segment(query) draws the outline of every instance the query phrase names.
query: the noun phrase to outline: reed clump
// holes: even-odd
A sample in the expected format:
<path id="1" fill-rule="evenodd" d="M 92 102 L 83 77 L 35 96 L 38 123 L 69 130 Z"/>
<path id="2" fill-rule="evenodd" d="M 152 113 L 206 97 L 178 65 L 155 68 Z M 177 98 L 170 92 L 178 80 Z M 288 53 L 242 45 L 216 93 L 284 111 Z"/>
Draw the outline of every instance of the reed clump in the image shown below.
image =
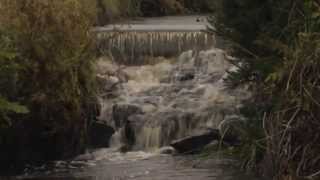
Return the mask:
<path id="1" fill-rule="evenodd" d="M 246 123 L 251 125 L 254 118 L 256 125 L 245 131 L 250 132 L 250 129 L 256 129 L 263 134 L 262 138 L 253 133 L 243 133 L 243 139 L 251 139 L 251 141 L 244 141 L 242 147 L 249 147 L 245 151 L 254 152 L 259 149 L 259 153 L 249 153 L 244 159 L 254 159 L 254 161 L 245 161 L 246 167 L 254 168 L 267 175 L 271 175 L 275 179 L 318 179 L 320 174 L 320 148 L 319 144 L 320 116 L 319 112 L 320 108 L 319 70 L 320 56 L 320 1 L 302 1 L 296 0 L 284 1 L 256 1 L 252 0 L 240 1 L 216 1 L 216 16 L 210 20 L 216 27 L 213 31 L 217 34 L 225 37 L 232 45 L 232 54 L 239 58 L 231 62 L 239 67 L 239 71 L 230 73 L 230 77 L 225 81 L 232 87 L 250 83 L 254 95 L 253 100 L 244 103 L 251 111 L 242 114 L 247 119 Z"/>

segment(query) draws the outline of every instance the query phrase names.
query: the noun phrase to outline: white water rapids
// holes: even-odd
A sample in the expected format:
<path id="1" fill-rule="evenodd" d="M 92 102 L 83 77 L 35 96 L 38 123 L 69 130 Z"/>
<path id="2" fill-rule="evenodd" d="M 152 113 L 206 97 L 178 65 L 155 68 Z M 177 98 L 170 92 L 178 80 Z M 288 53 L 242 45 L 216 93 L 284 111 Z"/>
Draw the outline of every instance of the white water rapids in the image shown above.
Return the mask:
<path id="1" fill-rule="evenodd" d="M 100 86 L 100 92 L 101 113 L 97 119 L 113 127 L 116 131 L 110 142 L 111 147 L 92 150 L 72 160 L 51 162 L 37 167 L 27 166 L 23 175 L 8 179 L 53 180 L 203 180 L 257 180 L 246 175 L 237 169 L 238 161 L 216 153 L 211 157 L 201 158 L 191 155 L 177 156 L 160 154 L 159 149 L 168 145 L 174 140 L 185 137 L 209 128 L 217 129 L 230 118 L 238 116 L 241 101 L 250 97 L 249 93 L 246 88 L 230 89 L 225 88 L 224 80 L 228 75 L 227 71 L 234 71 L 235 69 L 228 61 L 229 57 L 223 50 L 212 47 L 214 37 L 198 32 L 189 33 L 185 32 L 149 32 L 133 34 L 124 33 L 112 40 L 112 34 L 100 36 L 109 37 L 99 48 L 106 49 L 121 49 L 120 54 L 130 56 L 131 60 L 144 53 L 155 56 L 178 53 L 180 57 L 150 57 L 134 66 L 127 66 L 116 63 L 116 56 L 100 58 L 97 64 L 98 79 Z M 156 19 L 148 19 L 144 22 L 148 24 L 166 22 L 168 26 L 173 24 L 194 23 L 197 17 L 181 17 L 183 18 Z M 125 153 L 118 152 L 121 148 L 130 143 L 130 149 Z M 130 135 L 125 125 L 126 121 L 130 122 Z M 134 24 L 141 24 L 139 21 Z M 106 53 L 102 55 L 111 55 Z"/>

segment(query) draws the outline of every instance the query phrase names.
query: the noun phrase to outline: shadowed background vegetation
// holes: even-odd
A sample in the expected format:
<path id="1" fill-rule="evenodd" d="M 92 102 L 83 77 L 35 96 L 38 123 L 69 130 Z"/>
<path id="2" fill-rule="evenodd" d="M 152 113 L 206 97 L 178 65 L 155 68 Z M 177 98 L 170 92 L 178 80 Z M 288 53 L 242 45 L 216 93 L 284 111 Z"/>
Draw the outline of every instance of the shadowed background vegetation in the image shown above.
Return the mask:
<path id="1" fill-rule="evenodd" d="M 254 95 L 252 101 L 246 103 L 246 110 L 241 113 L 248 119 L 242 123 L 247 129 L 243 135 L 242 156 L 245 167 L 254 168 L 277 179 L 304 178 L 319 178 L 320 163 L 319 159 L 320 105 L 319 89 L 320 49 L 320 1 L 306 0 L 282 0 L 278 1 L 266 0 L 221 0 L 216 2 L 215 17 L 210 20 L 217 27 L 213 31 L 227 39 L 231 45 L 231 53 L 238 59 L 232 62 L 239 67 L 239 71 L 231 73 L 231 77 L 227 80 L 231 87 L 240 86 L 245 83 L 250 84 Z M 261 136 L 257 136 L 256 132 L 263 132 Z"/>

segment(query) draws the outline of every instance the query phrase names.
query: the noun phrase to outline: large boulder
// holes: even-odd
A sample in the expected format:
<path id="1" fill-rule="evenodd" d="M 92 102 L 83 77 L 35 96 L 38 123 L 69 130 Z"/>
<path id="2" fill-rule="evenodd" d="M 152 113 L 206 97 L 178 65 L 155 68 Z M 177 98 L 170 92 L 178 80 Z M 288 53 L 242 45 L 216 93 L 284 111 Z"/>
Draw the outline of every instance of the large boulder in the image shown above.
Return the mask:
<path id="1" fill-rule="evenodd" d="M 141 107 L 135 105 L 129 104 L 115 104 L 113 107 L 112 113 L 114 124 L 116 129 L 118 129 L 125 126 L 127 124 L 128 120 L 129 117 L 136 114 L 143 114 L 143 111 Z"/>
<path id="2" fill-rule="evenodd" d="M 96 122 L 92 122 L 89 128 L 89 135 L 90 145 L 95 148 L 109 147 L 109 143 L 110 139 L 114 133 L 115 131 L 113 128 L 101 122 L 95 121 Z"/>
<path id="3" fill-rule="evenodd" d="M 220 138 L 220 134 L 219 130 L 213 129 L 209 129 L 211 130 L 205 130 L 207 131 L 198 134 L 189 136 L 182 139 L 180 139 L 173 141 L 170 145 L 176 149 L 178 153 L 190 153 L 195 152 L 200 150 L 204 147 L 211 142 L 215 140 L 219 140 Z"/>

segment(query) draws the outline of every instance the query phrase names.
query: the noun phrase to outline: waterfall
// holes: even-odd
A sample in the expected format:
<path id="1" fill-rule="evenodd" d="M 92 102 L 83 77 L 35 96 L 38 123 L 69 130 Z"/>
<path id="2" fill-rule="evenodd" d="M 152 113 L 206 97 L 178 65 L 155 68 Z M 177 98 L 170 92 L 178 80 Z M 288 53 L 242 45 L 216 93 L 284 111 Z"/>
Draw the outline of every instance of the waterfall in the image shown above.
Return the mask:
<path id="1" fill-rule="evenodd" d="M 119 60 L 119 59 L 130 64 L 136 64 L 142 61 L 146 58 L 153 57 L 160 57 L 158 56 L 169 57 L 176 56 L 183 52 L 187 50 L 201 50 L 208 49 L 214 46 L 215 42 L 215 38 L 211 35 L 203 31 L 199 30 L 198 31 L 194 30 L 194 31 L 137 31 L 102 31 L 97 34 L 98 40 L 97 44 L 99 53 L 105 56 L 110 56 L 115 59 Z"/>
<path id="2" fill-rule="evenodd" d="M 216 129 L 231 116 L 236 116 L 241 106 L 241 100 L 250 97 L 249 93 L 244 89 L 228 90 L 224 84 L 224 80 L 228 75 L 227 71 L 231 71 L 234 67 L 229 62 L 230 57 L 223 50 L 215 48 L 216 44 L 216 37 L 205 32 L 209 22 L 197 22 L 195 18 L 176 19 L 172 21 L 151 19 L 146 22 L 135 22 L 131 24 L 116 25 L 94 28 L 97 38 L 97 44 L 100 54 L 107 58 L 102 58 L 97 65 L 100 70 L 100 79 L 105 79 L 107 89 L 102 90 L 103 94 L 108 91 L 108 96 L 101 96 L 102 111 L 99 119 L 114 127 L 117 132 L 113 137 L 111 145 L 118 146 L 124 144 L 128 145 L 135 150 L 153 149 L 168 145 L 173 140 L 185 137 L 206 129 Z"/>
<path id="3" fill-rule="evenodd" d="M 183 53 L 174 62 L 164 59 L 155 64 L 148 64 L 136 66 L 127 66 L 120 72 L 127 75 L 128 79 L 122 83 L 120 88 L 126 91 L 118 92 L 119 88 L 113 89 L 117 92 L 118 96 L 110 98 L 103 98 L 102 103 L 104 108 L 99 119 L 108 123 L 109 125 L 114 126 L 118 131 L 114 136 L 112 141 L 114 145 L 129 144 L 133 150 L 151 150 L 169 145 L 171 141 L 188 136 L 203 130 L 219 128 L 221 123 L 232 116 L 237 116 L 242 100 L 250 97 L 250 93 L 244 88 L 229 90 L 225 87 L 223 80 L 234 67 L 228 62 L 229 56 L 222 50 L 214 48 L 208 50 L 204 50 L 197 52 L 191 50 Z M 105 59 L 101 59 L 98 64 L 99 68 L 115 70 L 119 66 L 114 62 Z M 118 76 L 114 74 L 106 77 L 106 79 L 114 79 Z M 115 123 L 121 126 L 115 127 Z"/>

